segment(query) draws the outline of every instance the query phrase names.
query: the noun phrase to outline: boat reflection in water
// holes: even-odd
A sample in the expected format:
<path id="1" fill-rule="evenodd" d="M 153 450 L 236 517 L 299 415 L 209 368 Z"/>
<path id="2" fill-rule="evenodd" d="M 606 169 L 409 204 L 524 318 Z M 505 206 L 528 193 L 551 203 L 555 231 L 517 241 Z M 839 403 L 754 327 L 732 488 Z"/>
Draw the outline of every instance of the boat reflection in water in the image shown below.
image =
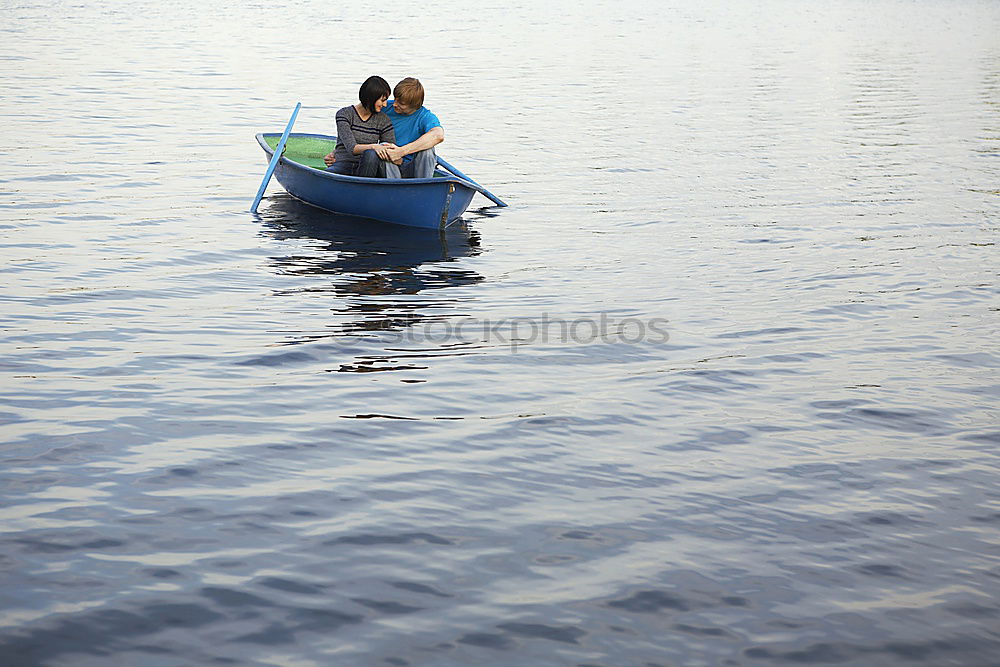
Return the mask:
<path id="1" fill-rule="evenodd" d="M 462 299 L 451 297 L 413 298 L 428 291 L 472 285 L 483 281 L 483 276 L 458 265 L 455 259 L 479 254 L 479 235 L 460 220 L 442 231 L 418 229 L 338 215 L 310 207 L 286 195 L 271 196 L 269 208 L 262 213 L 264 233 L 278 240 L 312 239 L 317 243 L 297 244 L 298 253 L 271 258 L 272 264 L 280 275 L 309 277 L 328 276 L 330 281 L 310 281 L 278 290 L 276 294 L 328 293 L 340 298 L 330 300 L 329 308 L 338 315 L 323 333 L 302 333 L 287 343 L 305 342 L 333 336 L 372 334 L 399 331 L 417 324 L 443 320 L 460 315 L 455 309 Z"/>

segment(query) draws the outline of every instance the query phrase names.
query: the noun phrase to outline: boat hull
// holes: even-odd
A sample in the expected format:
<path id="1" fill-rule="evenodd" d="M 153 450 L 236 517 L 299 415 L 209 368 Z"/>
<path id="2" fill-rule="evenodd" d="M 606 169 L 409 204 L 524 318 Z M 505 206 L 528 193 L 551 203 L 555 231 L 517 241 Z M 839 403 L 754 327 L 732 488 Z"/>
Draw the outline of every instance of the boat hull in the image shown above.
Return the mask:
<path id="1" fill-rule="evenodd" d="M 441 172 L 435 178 L 405 179 L 364 178 L 336 174 L 298 162 L 286 152 L 279 161 L 274 173 L 275 178 L 290 195 L 306 203 L 333 212 L 418 228 L 441 229 L 458 220 L 468 207 L 476 191 L 469 187 L 461 180 Z M 259 133 L 256 137 L 270 162 L 274 150 L 268 143 L 268 138 L 276 142 L 281 134 Z M 335 141 L 335 136 L 294 133 L 288 138 L 319 139 Z"/>

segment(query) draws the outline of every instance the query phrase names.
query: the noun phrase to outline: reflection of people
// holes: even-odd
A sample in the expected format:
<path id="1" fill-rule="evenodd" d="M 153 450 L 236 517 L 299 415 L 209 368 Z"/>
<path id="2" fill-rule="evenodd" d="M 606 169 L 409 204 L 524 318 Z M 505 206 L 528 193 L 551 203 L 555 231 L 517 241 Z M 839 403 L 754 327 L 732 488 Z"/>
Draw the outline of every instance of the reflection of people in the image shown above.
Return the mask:
<path id="1" fill-rule="evenodd" d="M 400 171 L 403 178 L 428 178 L 433 176 L 437 158 L 433 147 L 444 141 L 444 131 L 437 116 L 424 106 L 424 89 L 419 80 L 408 76 L 397 83 L 393 91 L 394 99 L 388 102 L 385 113 L 392 123 L 395 133 L 395 142 L 399 146 L 389 148 L 387 154 L 392 162 L 400 165 Z"/>
<path id="2" fill-rule="evenodd" d="M 342 108 L 336 113 L 337 141 L 335 151 L 324 158 L 329 171 L 340 174 L 366 177 L 399 178 L 399 168 L 392 162 L 393 158 L 389 153 L 390 148 L 395 148 L 396 137 L 393 126 L 386 114 L 382 112 L 391 91 L 387 82 L 379 76 L 371 76 L 362 85 L 359 92 L 360 103 Z"/>

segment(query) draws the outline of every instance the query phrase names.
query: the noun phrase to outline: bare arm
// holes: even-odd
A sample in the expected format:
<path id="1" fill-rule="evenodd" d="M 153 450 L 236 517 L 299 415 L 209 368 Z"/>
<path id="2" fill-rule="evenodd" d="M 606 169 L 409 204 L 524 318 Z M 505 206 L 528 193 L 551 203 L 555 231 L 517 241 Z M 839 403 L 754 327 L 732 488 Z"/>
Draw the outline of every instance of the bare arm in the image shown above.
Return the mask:
<path id="1" fill-rule="evenodd" d="M 438 126 L 433 128 L 412 142 L 400 147 L 399 150 L 402 151 L 401 156 L 407 155 L 436 146 L 444 141 L 444 131 L 442 127 Z"/>
<path id="2" fill-rule="evenodd" d="M 375 150 L 379 157 L 386 159 L 382 153 L 388 148 L 381 144 L 355 144 L 353 151 L 353 155 L 359 155 L 363 153 L 367 150 Z"/>
<path id="3" fill-rule="evenodd" d="M 390 160 L 390 150 L 397 147 L 393 144 L 355 144 L 351 154 L 359 155 L 368 149 L 375 150 L 379 157 L 384 160 Z M 324 162 L 328 167 L 333 165 L 336 161 L 335 152 L 331 152 L 324 156 Z"/>

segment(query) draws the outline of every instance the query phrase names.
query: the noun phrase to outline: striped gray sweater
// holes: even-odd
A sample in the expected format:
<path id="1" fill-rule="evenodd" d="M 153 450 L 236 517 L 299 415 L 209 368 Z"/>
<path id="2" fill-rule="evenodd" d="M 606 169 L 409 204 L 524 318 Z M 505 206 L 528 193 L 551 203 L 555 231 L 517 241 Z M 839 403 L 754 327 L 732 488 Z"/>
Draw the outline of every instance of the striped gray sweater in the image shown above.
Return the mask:
<path id="1" fill-rule="evenodd" d="M 353 153 L 354 147 L 358 144 L 366 144 L 386 142 L 395 143 L 395 133 L 391 122 L 385 114 L 381 112 L 372 114 L 367 121 L 362 121 L 353 105 L 338 110 L 336 116 L 337 136 L 338 140 L 335 150 L 336 162 L 353 163 L 359 162 L 360 156 Z"/>

